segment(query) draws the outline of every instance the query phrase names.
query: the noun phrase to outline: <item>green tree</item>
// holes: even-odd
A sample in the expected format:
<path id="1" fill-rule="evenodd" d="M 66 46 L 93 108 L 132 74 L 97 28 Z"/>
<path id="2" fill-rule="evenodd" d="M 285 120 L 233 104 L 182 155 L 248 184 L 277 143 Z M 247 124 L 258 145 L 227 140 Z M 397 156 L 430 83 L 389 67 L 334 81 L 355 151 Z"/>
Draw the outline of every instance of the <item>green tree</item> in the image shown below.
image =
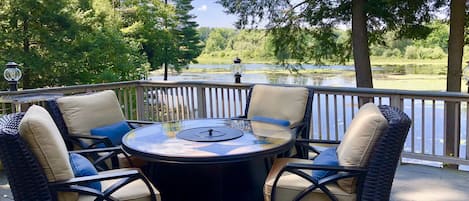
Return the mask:
<path id="1" fill-rule="evenodd" d="M 194 8 L 191 5 L 191 0 L 176 0 L 169 4 L 167 0 L 163 2 L 159 0 L 131 0 L 123 2 L 126 9 L 124 15 L 124 27 L 123 32 L 129 37 L 133 38 L 142 44 L 144 51 L 148 58 L 152 70 L 159 69 L 164 66 L 164 80 L 167 80 L 167 73 L 169 66 L 179 72 L 182 67 L 188 64 L 198 62 L 194 59 L 202 52 L 202 44 L 196 30 L 198 25 L 192 20 L 196 17 L 188 13 Z"/>
<path id="2" fill-rule="evenodd" d="M 76 22 L 80 24 L 80 30 L 76 41 L 73 46 L 69 47 L 70 53 L 75 59 L 70 58 L 69 61 L 74 62 L 74 66 L 79 66 L 86 71 L 78 71 L 78 74 L 68 73 L 68 74 L 81 79 L 82 81 L 71 78 L 68 79 L 81 83 L 89 83 L 110 82 L 139 79 L 147 73 L 148 69 L 148 65 L 140 50 L 141 46 L 136 42 L 125 38 L 119 29 L 121 25 L 121 20 L 113 8 L 109 1 L 97 1 L 81 0 L 82 3 L 72 9 L 77 11 L 73 15 Z"/>
<path id="3" fill-rule="evenodd" d="M 105 20 L 102 15 L 95 12 L 92 2 L 88 0 L 73 1 L 57 0 L 59 1 L 45 0 L 40 1 L 36 0 L 8 0 L 0 2 L 0 42 L 6 45 L 0 46 L 0 54 L 3 60 L 13 60 L 23 64 L 22 68 L 24 75 L 21 82 L 24 88 L 80 84 L 133 79 L 138 78 L 145 71 L 144 64 L 137 50 L 139 46 L 134 46 L 122 36 L 118 30 L 105 27 Z"/>
<path id="4" fill-rule="evenodd" d="M 142 44 L 143 50 L 147 57 L 152 70 L 159 69 L 166 63 L 173 63 L 169 60 L 175 57 L 175 48 L 171 48 L 171 45 L 175 44 L 175 38 L 171 32 L 171 27 L 175 27 L 176 25 L 174 8 L 165 4 L 158 0 L 129 0 L 124 2 L 125 12 L 123 13 L 124 19 L 124 29 L 122 29 L 124 34 Z"/>
<path id="5" fill-rule="evenodd" d="M 350 43 L 337 40 L 338 37 L 333 28 L 339 24 L 346 24 L 352 22 L 352 43 L 356 74 L 357 87 L 373 87 L 369 55 L 369 43 L 381 41 L 384 32 L 396 30 L 397 37 L 409 37 L 414 38 L 428 35 L 431 29 L 424 25 L 431 19 L 431 9 L 441 6 L 443 1 L 421 0 L 412 1 L 392 0 L 376 0 L 372 1 L 360 0 L 332 1 L 328 0 L 312 1 L 270 1 L 234 0 L 217 0 L 225 8 L 227 13 L 239 15 L 239 19 L 237 23 L 239 29 L 253 24 L 266 23 L 266 27 L 273 35 L 277 58 L 281 61 L 287 61 L 291 59 L 301 62 L 313 60 L 320 61 L 324 59 L 336 59 L 343 61 L 350 57 Z M 315 38 L 316 42 L 307 42 L 311 38 Z"/>
<path id="6" fill-rule="evenodd" d="M 439 20 L 437 20 L 432 22 L 429 26 L 431 27 L 433 31 L 424 39 L 417 40 L 413 43 L 417 46 L 427 47 L 428 48 L 439 47 L 445 50 L 449 49 L 448 48 L 449 28 L 449 24 Z"/>
<path id="7" fill-rule="evenodd" d="M 225 50 L 227 48 L 233 49 L 230 47 L 231 43 L 227 43 L 232 37 L 236 35 L 235 31 L 231 29 L 221 28 L 214 28 L 210 33 L 206 41 L 205 46 L 204 53 L 209 53 L 217 51 Z"/>
<path id="8" fill-rule="evenodd" d="M 242 30 L 228 39 L 228 45 L 225 50 L 231 51 L 235 54 L 233 58 L 236 57 L 241 57 L 242 59 L 247 58 L 251 59 L 256 58 L 260 58 L 265 56 L 265 52 L 266 42 L 267 42 L 265 32 L 258 30 Z"/>
<path id="9" fill-rule="evenodd" d="M 207 39 L 208 39 L 210 33 L 212 29 L 208 27 L 201 27 L 197 30 L 201 41 L 205 44 Z"/>
<path id="10" fill-rule="evenodd" d="M 196 29 L 198 25 L 194 20 L 195 16 L 188 13 L 194 8 L 191 4 L 192 0 L 175 0 L 176 10 L 176 15 L 177 25 L 173 32 L 177 38 L 176 43 L 176 47 L 178 51 L 175 65 L 176 69 L 178 69 L 181 67 L 186 66 L 190 63 L 197 63 L 196 59 L 200 54 L 203 47 L 199 37 Z"/>
<path id="11" fill-rule="evenodd" d="M 74 32 L 67 32 L 63 30 L 69 29 L 76 30 L 72 18 L 70 14 L 62 12 L 65 6 L 65 1 L 44 1 L 40 2 L 35 0 L 7 0 L 1 2 L 0 23 L 0 38 L 2 45 L 0 51 L 0 55 L 2 55 L 4 60 L 14 60 L 23 64 L 22 68 L 24 75 L 22 79 L 23 87 L 30 88 L 34 87 L 34 83 L 38 82 L 36 75 L 43 70 L 47 71 L 53 64 L 53 59 L 50 55 L 60 57 L 62 53 L 56 50 L 61 48 L 63 43 L 67 43 L 67 38 L 73 38 Z M 48 55 L 43 54 L 48 51 Z"/>

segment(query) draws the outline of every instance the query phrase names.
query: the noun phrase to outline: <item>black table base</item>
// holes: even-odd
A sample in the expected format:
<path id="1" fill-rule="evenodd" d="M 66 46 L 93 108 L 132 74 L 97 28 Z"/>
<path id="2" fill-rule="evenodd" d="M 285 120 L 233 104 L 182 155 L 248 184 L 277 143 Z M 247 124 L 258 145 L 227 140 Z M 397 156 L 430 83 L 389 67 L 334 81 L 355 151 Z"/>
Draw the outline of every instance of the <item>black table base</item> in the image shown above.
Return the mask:
<path id="1" fill-rule="evenodd" d="M 258 201 L 263 201 L 263 185 L 269 170 L 270 159 L 261 158 L 242 162 L 235 162 L 220 164 L 206 164 L 200 165 L 151 162 L 145 169 L 146 174 L 160 192 L 163 201 Z"/>

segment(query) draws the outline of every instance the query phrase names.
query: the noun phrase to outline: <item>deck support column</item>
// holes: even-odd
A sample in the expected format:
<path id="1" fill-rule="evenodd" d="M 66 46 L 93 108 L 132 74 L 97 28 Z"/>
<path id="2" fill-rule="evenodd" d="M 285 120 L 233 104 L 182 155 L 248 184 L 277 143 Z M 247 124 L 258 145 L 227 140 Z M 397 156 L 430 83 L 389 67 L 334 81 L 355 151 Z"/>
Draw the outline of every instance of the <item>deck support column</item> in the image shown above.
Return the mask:
<path id="1" fill-rule="evenodd" d="M 451 102 L 447 101 L 445 104 L 445 115 L 446 119 L 445 124 L 444 155 L 452 157 L 459 157 L 460 127 L 460 106 L 459 102 Z M 459 169 L 457 164 L 444 164 L 444 167 L 455 169 Z"/>

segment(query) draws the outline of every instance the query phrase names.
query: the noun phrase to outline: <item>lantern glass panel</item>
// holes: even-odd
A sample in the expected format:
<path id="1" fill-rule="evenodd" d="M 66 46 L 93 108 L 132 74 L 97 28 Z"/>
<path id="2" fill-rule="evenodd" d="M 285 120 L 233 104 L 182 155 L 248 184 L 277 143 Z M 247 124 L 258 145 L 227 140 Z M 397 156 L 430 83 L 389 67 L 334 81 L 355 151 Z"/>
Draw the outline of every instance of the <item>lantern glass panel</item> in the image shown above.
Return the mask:
<path id="1" fill-rule="evenodd" d="M 4 72 L 4 76 L 5 80 L 10 81 L 17 81 L 21 78 L 22 74 L 20 69 L 16 68 L 6 68 Z"/>

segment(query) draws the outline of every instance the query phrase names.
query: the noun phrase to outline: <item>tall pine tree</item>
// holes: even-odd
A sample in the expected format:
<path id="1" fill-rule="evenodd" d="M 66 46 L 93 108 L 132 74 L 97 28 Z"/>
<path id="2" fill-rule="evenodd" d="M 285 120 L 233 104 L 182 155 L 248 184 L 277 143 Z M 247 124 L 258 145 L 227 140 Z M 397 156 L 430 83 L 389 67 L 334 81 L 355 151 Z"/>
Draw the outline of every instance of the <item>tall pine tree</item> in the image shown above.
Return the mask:
<path id="1" fill-rule="evenodd" d="M 194 20 L 196 16 L 189 13 L 194 8 L 191 4 L 192 0 L 175 0 L 176 14 L 178 24 L 175 28 L 174 32 L 178 40 L 176 40 L 178 49 L 177 62 L 176 66 L 181 67 L 187 66 L 190 63 L 196 63 L 198 62 L 194 59 L 199 56 L 203 48 L 199 37 L 197 31 L 198 24 Z"/>
<path id="2" fill-rule="evenodd" d="M 191 0 L 181 0 L 169 1 L 168 3 L 158 0 L 129 0 L 124 2 L 127 12 L 123 14 L 125 27 L 123 31 L 127 36 L 133 38 L 142 44 L 144 51 L 153 70 L 164 68 L 172 68 L 177 71 L 180 71 L 182 67 L 186 67 L 190 63 L 196 63 L 195 57 L 198 57 L 202 50 L 201 43 L 196 30 L 198 25 L 192 20 L 196 17 L 188 13 L 193 9 L 191 4 Z"/>

